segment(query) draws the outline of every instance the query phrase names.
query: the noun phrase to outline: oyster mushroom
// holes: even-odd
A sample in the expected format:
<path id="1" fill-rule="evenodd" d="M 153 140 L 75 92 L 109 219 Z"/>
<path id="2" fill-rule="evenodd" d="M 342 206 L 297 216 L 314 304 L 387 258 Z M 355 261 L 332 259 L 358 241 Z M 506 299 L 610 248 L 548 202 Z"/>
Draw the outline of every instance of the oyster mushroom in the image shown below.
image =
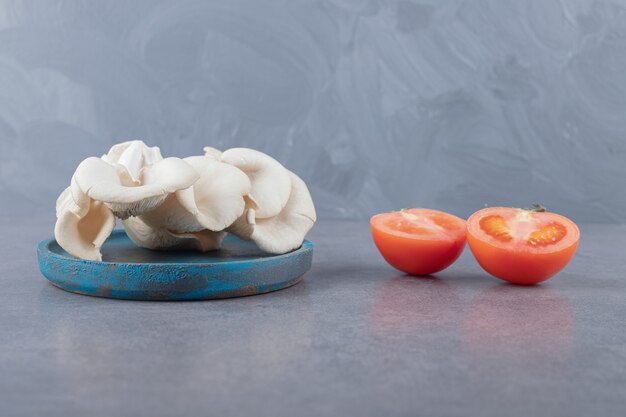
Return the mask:
<path id="1" fill-rule="evenodd" d="M 245 148 L 233 148 L 224 152 L 221 156 L 221 161 L 239 168 L 250 178 L 251 188 L 248 198 L 248 208 L 255 209 L 255 218 L 269 218 L 278 215 L 287 203 L 292 188 L 289 171 L 273 158 L 259 151 Z"/>
<path id="2" fill-rule="evenodd" d="M 199 177 L 193 168 L 181 159 L 175 158 L 169 158 L 163 159 L 149 166 L 145 166 L 137 173 L 139 185 L 134 182 L 129 182 L 129 178 L 133 178 L 134 171 L 128 171 L 126 167 L 120 164 L 112 165 L 101 158 L 90 157 L 81 162 L 76 171 L 74 177 L 80 191 L 91 199 L 103 202 L 111 209 L 116 216 L 122 219 L 143 214 L 160 205 L 166 198 L 168 194 L 191 186 Z M 78 196 L 74 196 L 75 201 Z"/>
<path id="3" fill-rule="evenodd" d="M 55 238 L 58 244 L 70 254 L 76 257 L 87 260 L 102 261 L 102 256 L 100 250 L 102 246 L 111 233 L 115 225 L 115 217 L 109 208 L 103 203 L 95 201 L 84 195 L 80 195 L 77 200 L 72 195 L 79 193 L 74 179 L 71 186 L 64 190 L 57 200 L 56 207 L 57 221 L 55 225 Z"/>
<path id="4" fill-rule="evenodd" d="M 150 166 L 163 159 L 159 147 L 148 147 L 142 140 L 134 140 L 125 142 L 112 146 L 107 154 L 103 155 L 101 159 L 115 166 L 119 165 L 125 168 L 129 178 L 135 185 L 140 185 L 139 179 L 142 167 Z"/>
<path id="5" fill-rule="evenodd" d="M 166 228 L 154 228 L 148 225 L 140 217 L 131 217 L 122 221 L 129 238 L 136 244 L 141 247 L 155 250 L 190 249 L 204 252 L 212 250 L 219 249 L 220 245 L 226 234 L 225 232 L 215 232 L 207 230 L 202 230 L 197 232 L 179 233 L 171 231 Z"/>
<path id="6" fill-rule="evenodd" d="M 186 158 L 163 158 L 158 147 L 148 147 L 141 141 L 129 141 L 114 146 L 100 158 L 87 158 L 77 167 L 69 187 L 62 193 L 57 202 L 57 220 L 55 231 L 58 243 L 72 255 L 85 259 L 101 260 L 100 248 L 113 229 L 116 216 L 121 218 L 129 237 L 139 246 L 151 249 L 192 249 L 206 251 L 219 248 L 226 232 L 230 231 L 245 239 L 251 239 L 262 249 L 271 253 L 284 253 L 299 247 L 316 219 L 313 203 L 305 183 L 270 156 L 251 149 L 235 148 L 224 152 L 208 147 L 204 148 L 205 155 Z"/>
<path id="7" fill-rule="evenodd" d="M 250 191 L 251 184 L 247 176 L 240 170 L 235 167 L 206 156 L 194 156 L 183 159 L 198 173 L 199 178 L 191 187 L 181 190 L 170 196 L 157 208 L 141 216 L 142 220 L 148 225 L 155 228 L 166 227 L 169 231 L 180 232 L 194 232 L 206 229 L 213 231 L 220 231 L 231 225 L 244 211 L 246 202 L 244 198 Z"/>
<path id="8" fill-rule="evenodd" d="M 312 227 L 316 220 L 316 213 L 312 199 L 305 183 L 294 173 L 287 171 L 290 179 L 290 193 L 287 203 L 277 215 L 269 218 L 259 218 L 255 209 L 249 207 L 242 217 L 226 230 L 244 239 L 251 240 L 255 242 L 259 248 L 269 253 L 280 254 L 294 250 L 301 246 L 306 234 Z"/>

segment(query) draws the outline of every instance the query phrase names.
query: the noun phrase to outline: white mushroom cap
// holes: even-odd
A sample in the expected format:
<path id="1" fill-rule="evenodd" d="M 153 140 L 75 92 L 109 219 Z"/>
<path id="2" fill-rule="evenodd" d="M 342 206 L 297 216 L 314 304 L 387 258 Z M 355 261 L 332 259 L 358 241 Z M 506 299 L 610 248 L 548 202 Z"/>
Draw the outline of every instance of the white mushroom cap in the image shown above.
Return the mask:
<path id="1" fill-rule="evenodd" d="M 248 196 L 251 204 L 251 208 L 255 209 L 256 218 L 270 218 L 280 213 L 287 203 L 291 190 L 291 182 L 288 170 L 283 167 L 278 161 L 263 153 L 255 150 L 244 148 L 233 148 L 224 152 L 221 157 L 221 161 L 234 166 L 246 173 L 251 183 L 251 190 Z"/>
<path id="2" fill-rule="evenodd" d="M 206 230 L 190 233 L 176 233 L 164 228 L 153 228 L 146 224 L 141 218 L 135 217 L 131 217 L 122 222 L 129 237 L 134 243 L 141 247 L 149 249 L 158 250 L 187 249 L 198 250 L 204 252 L 219 249 L 222 241 L 227 233 L 223 232 L 214 232 Z"/>
<path id="3" fill-rule="evenodd" d="M 201 177 L 191 188 L 194 192 L 184 191 L 177 192 L 176 196 L 181 205 L 202 225 L 209 230 L 220 231 L 231 225 L 237 218 L 241 216 L 245 208 L 244 196 L 250 193 L 251 183 L 247 175 L 239 169 L 228 164 L 220 162 L 204 156 L 196 156 L 183 159 L 192 166 Z"/>
<path id="4" fill-rule="evenodd" d="M 148 147 L 142 140 L 133 140 L 114 145 L 107 154 L 102 156 L 103 160 L 113 165 L 119 164 L 125 168 L 131 180 L 137 184 L 139 180 L 141 169 L 147 166 L 150 166 L 163 159 L 159 147 Z"/>
<path id="5" fill-rule="evenodd" d="M 316 220 L 316 213 L 312 199 L 305 183 L 296 175 L 288 171 L 290 177 L 291 187 L 290 197 L 284 209 L 276 216 L 269 218 L 257 218 L 254 209 L 247 209 L 245 214 L 239 219 L 227 230 L 242 238 L 253 240 L 259 248 L 269 253 L 280 254 L 294 250 L 301 246 L 306 234 L 312 227 Z"/>
<path id="6" fill-rule="evenodd" d="M 81 217 L 84 217 L 87 213 L 89 209 L 91 199 L 84 193 L 82 191 L 76 181 L 73 175 L 71 179 L 71 184 L 69 188 L 65 190 L 57 200 L 57 219 L 59 216 L 59 207 L 62 207 L 61 200 L 64 200 L 64 195 L 69 190 L 72 199 L 75 205 L 76 214 Z"/>
<path id="7" fill-rule="evenodd" d="M 203 225 L 198 222 L 192 213 L 188 212 L 180 203 L 177 197 L 179 193 L 185 194 L 190 194 L 193 201 L 193 186 L 171 194 L 166 197 L 162 204 L 150 211 L 143 213 L 139 218 L 149 227 L 155 229 L 166 229 L 174 233 L 194 233 L 206 229 Z"/>
<path id="8" fill-rule="evenodd" d="M 212 147 L 207 146 L 202 149 L 205 153 L 204 157 L 205 156 L 219 161 L 220 160 L 223 153 L 223 152 L 217 149 Z"/>
<path id="9" fill-rule="evenodd" d="M 220 231 L 231 225 L 243 213 L 245 206 L 244 196 L 250 192 L 250 182 L 247 176 L 237 168 L 205 156 L 196 156 L 183 159 L 194 168 L 200 177 L 191 187 L 181 190 L 170 196 L 157 208 L 142 215 L 142 220 L 151 227 L 156 228 L 164 227 L 171 231 L 182 233 L 187 232 L 194 232 L 205 229 Z"/>
<path id="10" fill-rule="evenodd" d="M 150 211 L 162 203 L 169 193 L 191 186 L 199 177 L 193 168 L 181 159 L 175 158 L 166 158 L 142 169 L 140 174 L 141 186 L 127 186 L 120 176 L 120 168 L 111 165 L 99 158 L 92 157 L 84 160 L 78 167 L 74 175 L 75 182 L 83 193 L 95 200 L 105 202 L 115 215 L 123 219 Z"/>
<path id="11" fill-rule="evenodd" d="M 81 197 L 77 203 L 72 196 L 72 187 L 68 187 L 58 198 L 56 207 L 57 219 L 55 226 L 55 239 L 60 246 L 71 255 L 87 260 L 102 261 L 100 250 L 105 241 L 111 233 L 115 225 L 115 218 L 113 214 L 103 203 L 92 200 L 85 196 Z"/>

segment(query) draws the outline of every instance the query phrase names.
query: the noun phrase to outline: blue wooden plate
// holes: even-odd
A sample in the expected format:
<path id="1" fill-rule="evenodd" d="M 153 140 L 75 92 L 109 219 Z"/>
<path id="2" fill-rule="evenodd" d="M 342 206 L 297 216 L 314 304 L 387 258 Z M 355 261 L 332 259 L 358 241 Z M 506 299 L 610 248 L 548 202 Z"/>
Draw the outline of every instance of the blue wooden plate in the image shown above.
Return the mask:
<path id="1" fill-rule="evenodd" d="M 153 251 L 137 247 L 122 230 L 115 230 L 102 248 L 103 262 L 77 259 L 63 250 L 53 238 L 41 242 L 38 246 L 38 259 L 41 272 L 53 284 L 65 290 L 86 295 L 137 300 L 194 300 L 237 297 L 265 293 L 282 289 L 296 284 L 310 268 L 312 262 L 313 244 L 306 240 L 298 250 L 282 255 L 272 255 L 259 250 L 254 243 L 241 240 L 231 234 L 226 237 L 220 250 L 205 253 L 182 251 Z"/>

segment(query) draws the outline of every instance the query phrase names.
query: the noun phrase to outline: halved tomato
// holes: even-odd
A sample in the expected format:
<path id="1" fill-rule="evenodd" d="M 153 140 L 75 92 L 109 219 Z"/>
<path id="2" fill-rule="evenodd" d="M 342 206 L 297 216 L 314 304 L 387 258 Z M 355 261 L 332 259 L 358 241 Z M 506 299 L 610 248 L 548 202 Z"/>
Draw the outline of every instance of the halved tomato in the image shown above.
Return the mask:
<path id="1" fill-rule="evenodd" d="M 572 258 L 577 248 L 580 234 L 578 228 L 574 222 L 563 216 L 553 213 L 523 209 L 500 207 L 492 207 L 477 211 L 467 220 L 467 239 L 472 252 L 483 269 L 494 276 L 515 284 L 530 285 L 545 281 L 563 269 Z"/>
<path id="2" fill-rule="evenodd" d="M 413 208 L 394 212 L 378 214 L 372 217 L 370 222 L 374 243 L 386 261 L 392 266 L 399 270 L 412 275 L 427 275 L 443 270 L 454 262 L 460 255 L 464 248 L 466 240 L 466 227 L 463 219 L 447 213 L 435 210 L 420 208 Z"/>

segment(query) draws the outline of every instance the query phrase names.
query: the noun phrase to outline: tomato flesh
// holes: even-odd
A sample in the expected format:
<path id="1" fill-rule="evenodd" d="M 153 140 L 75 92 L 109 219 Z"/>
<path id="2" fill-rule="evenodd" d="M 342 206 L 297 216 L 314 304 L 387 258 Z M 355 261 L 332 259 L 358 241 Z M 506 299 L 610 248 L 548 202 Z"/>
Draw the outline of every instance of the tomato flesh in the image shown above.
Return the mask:
<path id="1" fill-rule="evenodd" d="M 479 210 L 469 218 L 467 224 L 467 237 L 470 248 L 480 265 L 489 273 L 508 282 L 525 285 L 531 285 L 547 280 L 565 267 L 576 251 L 580 234 L 578 228 L 574 222 L 555 213 L 537 212 L 521 209 L 498 207 Z"/>
<path id="2" fill-rule="evenodd" d="M 392 266 L 401 271 L 411 275 L 427 275 L 443 270 L 454 262 L 460 255 L 464 248 L 466 240 L 466 227 L 463 219 L 441 211 L 419 208 L 402 210 L 398 212 L 384 213 L 373 216 L 370 222 L 374 243 L 386 261 Z"/>

